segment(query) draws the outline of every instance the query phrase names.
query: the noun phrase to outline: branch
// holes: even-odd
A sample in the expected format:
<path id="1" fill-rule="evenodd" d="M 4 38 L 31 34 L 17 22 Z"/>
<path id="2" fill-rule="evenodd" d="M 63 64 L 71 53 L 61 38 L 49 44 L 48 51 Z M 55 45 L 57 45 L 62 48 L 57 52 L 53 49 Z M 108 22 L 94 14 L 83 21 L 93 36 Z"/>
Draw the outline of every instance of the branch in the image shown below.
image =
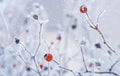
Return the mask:
<path id="1" fill-rule="evenodd" d="M 22 55 L 19 54 L 19 51 L 18 54 L 18 55 L 22 61 L 23 61 L 26 66 L 27 66 L 27 62 L 23 59 Z M 38 74 L 40 75 L 38 76 L 41 76 L 41 73 L 36 71 L 36 70 L 31 67 L 28 67 Z M 17 52 L 17 51 L 16 50 L 16 52 Z"/>
<path id="2" fill-rule="evenodd" d="M 36 55 L 39 50 L 41 43 L 41 38 L 42 26 L 43 24 L 38 21 L 39 23 L 39 43 L 35 52 L 34 56 L 36 56 Z"/>
<path id="3" fill-rule="evenodd" d="M 112 64 L 109 70 L 110 73 L 114 67 L 119 61 L 118 59 L 114 64 L 113 62 L 113 66 Z"/>
<path id="4" fill-rule="evenodd" d="M 36 66 L 37 72 L 39 75 L 40 76 L 41 76 L 41 73 L 39 72 L 39 68 L 36 61 L 35 56 L 32 56 L 35 66 Z"/>
<path id="5" fill-rule="evenodd" d="M 100 35 L 103 41 L 103 42 L 107 47 L 108 48 L 117 55 L 118 54 L 114 51 L 116 50 L 113 50 L 111 46 L 107 43 L 103 34 L 98 27 L 98 24 L 94 24 L 90 18 L 87 12 L 86 15 L 88 19 L 87 23 L 88 23 L 91 28 L 97 31 Z M 98 16 L 97 21 L 98 23 L 99 18 L 102 13 L 101 12 Z"/>
<path id="6" fill-rule="evenodd" d="M 118 73 L 112 72 L 95 72 L 93 73 L 100 74 L 111 74 L 115 76 L 120 76 L 120 75 L 116 74 Z M 87 73 L 92 73 L 92 71 L 87 71 L 89 72 L 84 72 Z"/>
<path id="7" fill-rule="evenodd" d="M 60 65 L 57 61 L 53 60 L 58 66 L 60 68 L 71 72 L 75 75 L 73 76 L 76 76 L 75 72 L 72 70 L 64 67 Z"/>
<path id="8" fill-rule="evenodd" d="M 88 71 L 85 61 L 84 54 L 82 48 L 82 46 L 80 46 L 82 57 L 84 65 L 86 72 L 88 72 Z"/>
<path id="9" fill-rule="evenodd" d="M 98 25 L 100 16 L 106 11 L 104 10 L 98 15 L 97 20 L 97 27 Z"/>
<path id="10" fill-rule="evenodd" d="M 120 76 L 120 75 L 116 74 L 118 73 L 112 72 L 94 72 L 97 74 L 111 74 L 115 76 Z"/>
<path id="11" fill-rule="evenodd" d="M 30 56 L 32 56 L 28 49 L 23 45 L 25 44 L 20 43 L 20 44 Z"/>
<path id="12" fill-rule="evenodd" d="M 97 26 L 95 30 L 101 35 L 101 36 L 103 40 L 103 43 L 113 52 L 117 55 L 117 52 L 116 54 L 115 49 L 114 51 L 111 47 L 106 41 L 102 33 Z"/>

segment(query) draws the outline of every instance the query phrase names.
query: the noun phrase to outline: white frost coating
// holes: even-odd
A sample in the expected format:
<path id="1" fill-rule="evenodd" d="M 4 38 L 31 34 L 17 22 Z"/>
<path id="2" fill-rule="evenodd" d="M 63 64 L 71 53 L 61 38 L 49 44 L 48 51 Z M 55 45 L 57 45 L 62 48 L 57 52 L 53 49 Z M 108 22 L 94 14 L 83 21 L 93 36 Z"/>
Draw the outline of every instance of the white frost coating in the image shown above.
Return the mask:
<path id="1" fill-rule="evenodd" d="M 0 0 L 0 76 L 120 76 L 120 56 L 119 58 L 120 53 L 119 48 L 120 43 L 119 32 L 120 34 L 119 25 L 120 15 L 119 6 L 120 0 L 114 0 L 116 1 L 108 0 Z M 81 5 L 86 5 L 88 9 L 87 15 L 82 13 L 79 11 Z M 43 55 L 50 53 L 53 55 L 53 60 L 48 63 Z M 38 19 L 33 18 L 33 15 L 37 15 Z M 97 25 L 99 29 L 93 28 Z M 111 50 L 114 49 L 117 55 Z M 44 66 L 38 66 L 42 64 Z"/>

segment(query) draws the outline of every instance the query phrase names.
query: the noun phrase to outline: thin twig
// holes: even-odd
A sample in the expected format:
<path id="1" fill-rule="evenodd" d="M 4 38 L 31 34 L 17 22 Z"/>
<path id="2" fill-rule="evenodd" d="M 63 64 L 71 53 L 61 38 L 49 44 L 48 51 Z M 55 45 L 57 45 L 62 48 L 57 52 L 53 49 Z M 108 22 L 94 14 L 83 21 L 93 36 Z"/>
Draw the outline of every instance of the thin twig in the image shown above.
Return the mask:
<path id="1" fill-rule="evenodd" d="M 28 64 L 26 62 L 20 54 L 18 55 L 24 63 L 24 64 Z"/>
<path id="2" fill-rule="evenodd" d="M 111 74 L 115 76 L 120 76 L 120 75 L 116 74 L 118 73 L 112 72 L 94 72 L 97 74 Z"/>
<path id="3" fill-rule="evenodd" d="M 95 72 L 93 73 L 100 74 L 111 74 L 115 76 L 120 76 L 120 75 L 116 74 L 118 73 L 112 72 Z M 89 72 L 83 72 L 86 73 L 92 73 L 92 71 L 87 71 Z"/>
<path id="4" fill-rule="evenodd" d="M 39 43 L 35 52 L 34 56 L 36 56 L 36 55 L 39 50 L 41 43 L 41 38 L 42 26 L 42 22 L 41 24 L 38 20 L 39 24 Z"/>
<path id="5" fill-rule="evenodd" d="M 110 73 L 114 67 L 119 61 L 118 59 L 117 61 L 114 61 L 116 62 L 112 65 L 111 66 L 109 70 Z"/>
<path id="6" fill-rule="evenodd" d="M 84 55 L 83 51 L 82 46 L 80 46 L 82 57 L 84 65 L 86 72 L 88 72 L 88 71 L 85 61 Z"/>
<path id="7" fill-rule="evenodd" d="M 71 72 L 76 76 L 75 72 L 74 71 L 64 67 L 60 66 L 58 67 Z"/>
<path id="8" fill-rule="evenodd" d="M 72 70 L 64 67 L 60 65 L 57 61 L 53 60 L 58 66 L 60 68 L 71 72 L 75 75 L 73 76 L 76 76 L 75 72 Z"/>
<path id="9" fill-rule="evenodd" d="M 107 43 L 103 34 L 98 27 L 98 23 L 97 25 L 93 23 L 88 14 L 87 12 L 86 15 L 89 21 L 87 21 L 90 27 L 95 30 L 99 33 L 103 40 L 103 42 L 107 47 L 108 48 L 117 55 L 118 54 L 114 51 L 116 50 L 113 50 L 111 46 Z M 98 21 L 101 14 L 102 14 L 101 12 L 98 16 L 97 21 Z"/>
<path id="10" fill-rule="evenodd" d="M 3 21 L 6 33 L 6 42 L 8 42 L 9 38 L 9 32 L 8 27 L 9 29 L 8 25 L 9 26 L 8 22 L 7 22 L 3 13 L 3 10 L 1 8 L 0 15 Z"/>
<path id="11" fill-rule="evenodd" d="M 20 43 L 20 44 L 30 56 L 32 56 L 28 49 L 23 45 L 25 44 Z"/>
<path id="12" fill-rule="evenodd" d="M 48 76 L 50 76 L 50 66 L 48 61 Z"/>
<path id="13" fill-rule="evenodd" d="M 94 29 L 100 34 L 103 40 L 103 43 L 113 52 L 117 55 L 117 53 L 115 52 L 116 51 L 111 48 L 111 47 L 106 41 L 102 33 L 99 29 L 99 28 Z"/>
<path id="14" fill-rule="evenodd" d="M 22 61 L 23 61 L 26 66 L 27 66 L 27 63 L 19 53 L 18 57 L 19 56 Z M 39 74 L 39 76 L 41 76 L 40 72 L 37 72 L 36 70 L 31 67 L 28 67 L 31 69 L 35 72 Z M 17 51 L 16 50 L 16 52 L 17 52 Z"/>
<path id="15" fill-rule="evenodd" d="M 87 12 L 86 15 L 88 19 L 90 24 L 92 24 L 93 27 L 96 27 L 96 25 L 94 25 L 94 24 L 90 18 Z"/>
<path id="16" fill-rule="evenodd" d="M 38 67 L 35 57 L 34 55 L 33 57 L 32 57 L 37 70 L 37 72 L 39 75 L 40 76 L 41 76 L 41 74 Z"/>
<path id="17" fill-rule="evenodd" d="M 105 10 L 104 10 L 98 15 L 97 20 L 97 27 L 98 25 L 100 16 L 102 16 L 102 14 L 103 14 Z"/>
<path id="18" fill-rule="evenodd" d="M 60 65 L 56 60 L 52 60 L 58 65 Z"/>

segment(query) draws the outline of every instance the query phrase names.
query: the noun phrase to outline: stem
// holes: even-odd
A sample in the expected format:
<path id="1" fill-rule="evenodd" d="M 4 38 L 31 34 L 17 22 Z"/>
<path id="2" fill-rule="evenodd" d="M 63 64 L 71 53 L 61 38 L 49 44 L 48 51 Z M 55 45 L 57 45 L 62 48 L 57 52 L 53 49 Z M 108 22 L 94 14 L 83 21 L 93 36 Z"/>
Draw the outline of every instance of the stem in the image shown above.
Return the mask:
<path id="1" fill-rule="evenodd" d="M 88 70 L 85 62 L 84 55 L 82 48 L 82 46 L 80 47 L 81 51 L 82 57 L 84 65 L 86 72 L 88 72 Z"/>
<path id="2" fill-rule="evenodd" d="M 106 41 L 102 33 L 99 29 L 99 28 L 94 29 L 100 34 L 103 40 L 103 43 L 113 52 L 117 55 L 117 53 L 115 52 L 116 51 L 111 48 L 111 47 Z"/>
<path id="3" fill-rule="evenodd" d="M 118 59 L 113 65 L 112 64 L 109 70 L 110 73 L 114 67 L 119 61 Z"/>
<path id="4" fill-rule="evenodd" d="M 120 75 L 116 74 L 118 73 L 112 72 L 95 72 L 93 73 L 100 74 L 111 74 L 115 76 L 120 76 Z M 87 73 L 92 73 L 92 71 L 87 71 L 89 72 L 84 72 Z"/>
<path id="5" fill-rule="evenodd" d="M 18 57 L 19 56 L 22 61 L 23 61 L 26 66 L 27 66 L 27 63 L 19 53 Z M 41 74 L 31 67 L 28 67 L 31 69 L 35 72 L 39 74 L 39 76 L 41 76 Z M 17 52 L 17 51 L 16 50 L 16 52 Z"/>
<path id="6" fill-rule="evenodd" d="M 20 43 L 20 44 L 30 56 L 32 56 L 28 49 L 23 45 L 25 44 Z"/>
<path id="7" fill-rule="evenodd" d="M 40 74 L 39 69 L 36 61 L 35 56 L 33 56 L 33 60 L 37 70 L 37 72 L 39 75 L 40 76 L 41 76 L 41 72 Z"/>
<path id="8" fill-rule="evenodd" d="M 97 27 L 98 25 L 100 16 L 104 13 L 105 10 L 104 10 L 98 15 L 97 20 Z"/>
<path id="9" fill-rule="evenodd" d="M 48 61 L 48 76 L 50 76 L 50 66 Z"/>
<path id="10" fill-rule="evenodd" d="M 112 74 L 116 76 L 120 76 L 116 73 L 112 72 L 94 72 L 97 74 Z"/>
<path id="11" fill-rule="evenodd" d="M 53 60 L 58 66 L 60 68 L 71 72 L 75 75 L 73 76 L 76 76 L 75 72 L 72 70 L 64 67 L 60 65 L 57 61 Z"/>
<path id="12" fill-rule="evenodd" d="M 113 50 L 111 46 L 107 43 L 103 34 L 98 27 L 98 24 L 96 25 L 93 23 L 88 14 L 87 12 L 86 15 L 89 21 L 87 21 L 90 27 L 95 30 L 99 33 L 103 40 L 103 42 L 107 47 L 108 48 L 117 55 L 118 54 L 114 51 L 116 50 Z M 102 14 L 98 15 L 98 16 L 97 20 L 98 18 L 97 22 L 99 20 L 99 16 Z"/>
<path id="13" fill-rule="evenodd" d="M 39 50 L 41 43 L 41 38 L 42 26 L 42 22 L 41 24 L 38 20 L 39 24 L 39 43 L 34 55 L 35 57 L 36 55 Z"/>
<path id="14" fill-rule="evenodd" d="M 19 55 L 19 56 L 24 63 L 27 64 L 26 62 L 20 54 Z"/>
<path id="15" fill-rule="evenodd" d="M 60 66 L 58 67 L 71 72 L 76 76 L 75 72 L 73 70 Z"/>
<path id="16" fill-rule="evenodd" d="M 96 27 L 96 26 L 92 21 L 89 16 L 87 12 L 86 15 L 88 19 L 90 24 L 94 27 Z"/>
<path id="17" fill-rule="evenodd" d="M 0 14 L 1 18 L 3 21 L 6 33 L 6 42 L 10 41 L 9 40 L 9 31 L 8 33 L 9 29 L 8 31 L 9 26 L 8 28 L 9 25 L 5 18 L 4 13 L 3 15 L 3 10 L 1 8 Z M 7 42 L 6 44 L 8 44 Z"/>

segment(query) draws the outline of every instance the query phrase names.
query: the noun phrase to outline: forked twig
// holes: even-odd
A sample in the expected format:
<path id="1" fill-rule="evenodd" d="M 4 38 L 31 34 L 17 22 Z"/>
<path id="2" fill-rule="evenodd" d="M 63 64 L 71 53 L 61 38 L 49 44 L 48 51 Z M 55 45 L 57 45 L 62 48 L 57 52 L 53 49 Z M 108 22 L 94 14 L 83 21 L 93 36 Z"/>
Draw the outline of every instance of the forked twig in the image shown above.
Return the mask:
<path id="1" fill-rule="evenodd" d="M 36 56 L 36 55 L 39 50 L 41 43 L 41 38 L 42 26 L 42 22 L 41 24 L 38 20 L 39 24 L 39 43 L 35 52 L 34 56 Z"/>
<path id="2" fill-rule="evenodd" d="M 93 23 L 88 14 L 87 12 L 86 15 L 88 20 L 87 21 L 87 22 L 91 28 L 97 31 L 100 35 L 103 41 L 103 42 L 107 47 L 108 48 L 117 55 L 118 54 L 114 51 L 116 50 L 113 50 L 111 46 L 107 43 L 103 34 L 98 27 L 98 23 L 96 24 Z M 102 12 L 98 15 L 97 22 L 99 21 L 99 17 L 101 16 L 103 12 Z"/>
<path id="3" fill-rule="evenodd" d="M 38 52 L 41 45 L 41 43 L 42 31 L 43 25 L 47 23 L 48 21 L 48 20 L 40 22 L 39 19 L 37 20 L 39 24 L 39 43 L 36 50 L 34 54 L 35 57 Z"/>
<path id="4" fill-rule="evenodd" d="M 96 21 L 98 27 L 100 16 L 102 16 L 102 14 L 106 11 L 104 10 L 98 15 L 97 19 L 97 23 Z"/>
<path id="5" fill-rule="evenodd" d="M 22 55 L 20 55 L 19 51 L 18 54 L 19 58 L 23 61 L 26 66 L 27 66 L 27 63 L 24 59 Z M 31 69 L 38 74 L 40 75 L 38 76 L 41 76 L 41 73 L 35 70 L 34 68 L 30 67 L 29 68 Z M 16 52 L 17 54 L 17 51 Z"/>
<path id="6" fill-rule="evenodd" d="M 39 75 L 40 76 L 41 76 L 41 74 L 39 70 L 39 68 L 37 64 L 37 62 L 35 58 L 35 56 L 32 57 L 37 70 L 37 72 Z"/>

